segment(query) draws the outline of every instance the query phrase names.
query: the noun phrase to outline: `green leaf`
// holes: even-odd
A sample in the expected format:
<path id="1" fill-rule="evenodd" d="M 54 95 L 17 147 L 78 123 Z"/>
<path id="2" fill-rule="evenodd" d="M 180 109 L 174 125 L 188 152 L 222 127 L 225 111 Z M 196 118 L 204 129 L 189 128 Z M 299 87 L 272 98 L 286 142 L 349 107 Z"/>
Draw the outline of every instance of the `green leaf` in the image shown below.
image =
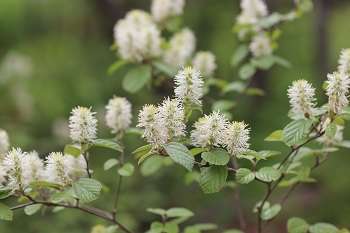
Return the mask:
<path id="1" fill-rule="evenodd" d="M 12 196 L 13 190 L 11 189 L 0 189 L 0 199 L 4 199 L 10 196 L 11 194 Z"/>
<path id="2" fill-rule="evenodd" d="M 118 231 L 119 227 L 117 225 L 114 225 L 110 226 L 106 228 L 104 233 L 118 233 Z"/>
<path id="3" fill-rule="evenodd" d="M 28 215 L 32 215 L 36 213 L 38 211 L 39 211 L 42 206 L 42 204 L 34 204 L 32 205 L 26 206 L 24 209 L 25 214 Z"/>
<path id="4" fill-rule="evenodd" d="M 204 152 L 200 155 L 203 159 L 211 164 L 218 165 L 225 165 L 230 161 L 230 157 L 227 151 L 223 149 L 219 148 L 215 148 L 208 152 Z"/>
<path id="5" fill-rule="evenodd" d="M 293 121 L 286 126 L 283 130 L 282 137 L 283 141 L 289 146 L 293 146 L 297 144 L 298 144 L 305 134 L 309 129 L 312 123 L 312 119 L 307 119 L 309 120 L 304 119 L 301 119 Z"/>
<path id="6" fill-rule="evenodd" d="M 166 212 L 166 210 L 159 208 L 147 208 L 146 211 L 151 213 L 156 214 L 163 216 L 165 216 Z"/>
<path id="7" fill-rule="evenodd" d="M 348 140 L 344 140 L 342 141 L 337 143 L 336 145 L 342 147 L 346 148 L 350 148 L 350 141 Z"/>
<path id="8" fill-rule="evenodd" d="M 259 170 L 259 171 L 255 173 L 255 176 L 256 178 L 265 182 L 270 182 L 275 181 L 279 179 L 281 175 L 281 173 L 278 169 L 271 167 L 264 167 Z"/>
<path id="9" fill-rule="evenodd" d="M 80 178 L 74 183 L 73 184 L 73 188 L 75 193 L 80 200 L 81 201 L 85 203 L 92 201 L 98 198 L 101 190 L 102 186 L 98 181 L 88 178 Z"/>
<path id="10" fill-rule="evenodd" d="M 310 0 L 302 0 L 304 1 L 299 1 L 297 7 L 298 5 L 298 9 L 299 9 L 303 12 L 308 12 L 312 10 L 313 8 L 313 2 Z"/>
<path id="11" fill-rule="evenodd" d="M 275 61 L 274 57 L 271 55 L 262 55 L 264 56 L 259 56 L 261 57 L 251 59 L 251 61 L 252 65 L 258 68 L 263 70 L 267 70 L 271 68 Z"/>
<path id="12" fill-rule="evenodd" d="M 118 171 L 119 175 L 124 176 L 131 176 L 133 174 L 134 170 L 134 166 L 130 163 L 125 163 L 122 167 L 118 169 Z"/>
<path id="13" fill-rule="evenodd" d="M 135 155 L 136 158 L 140 158 L 141 157 L 145 154 L 149 153 L 151 150 L 153 146 L 152 144 L 149 144 L 138 148 L 131 153 L 131 154 Z"/>
<path id="14" fill-rule="evenodd" d="M 340 230 L 338 228 L 331 224 L 327 223 L 320 222 L 312 225 L 311 225 L 309 229 L 310 233 L 336 233 Z"/>
<path id="15" fill-rule="evenodd" d="M 116 165 L 120 163 L 119 162 L 117 159 L 111 158 L 113 159 L 109 159 L 104 163 L 103 168 L 106 172 L 108 170 L 110 169 Z"/>
<path id="16" fill-rule="evenodd" d="M 258 154 L 259 156 L 265 158 L 265 159 L 273 156 L 281 154 L 281 152 L 277 151 L 263 150 L 264 151 L 259 151 Z"/>
<path id="17" fill-rule="evenodd" d="M 248 63 L 244 65 L 240 68 L 238 74 L 239 72 L 239 76 L 242 80 L 246 80 L 248 79 L 254 75 L 256 71 L 255 67 L 252 64 Z"/>
<path id="18" fill-rule="evenodd" d="M 244 232 L 240 230 L 233 229 L 231 230 L 227 230 L 221 233 L 244 233 Z"/>
<path id="19" fill-rule="evenodd" d="M 117 143 L 111 140 L 103 139 L 96 139 L 93 144 L 92 146 L 95 146 L 108 148 L 113 150 L 120 151 L 121 153 L 122 149 L 121 146 Z"/>
<path id="20" fill-rule="evenodd" d="M 224 87 L 222 91 L 223 93 L 223 94 L 233 91 L 235 91 L 239 93 L 243 91 L 245 86 L 245 84 L 243 82 L 239 81 L 234 81 L 236 82 L 232 82 L 228 84 Z"/>
<path id="21" fill-rule="evenodd" d="M 261 218 L 264 220 L 267 220 L 272 219 L 279 213 L 281 209 L 281 205 L 279 204 L 275 204 L 271 206 L 271 207 L 263 209 L 261 214 Z"/>
<path id="22" fill-rule="evenodd" d="M 54 212 L 52 213 L 56 213 L 61 211 L 65 209 L 66 208 L 61 206 L 58 206 L 54 207 L 52 211 Z"/>
<path id="23" fill-rule="evenodd" d="M 345 124 L 345 123 L 344 119 L 340 116 L 339 116 L 335 118 L 333 122 L 334 123 L 337 125 L 342 126 L 346 125 Z"/>
<path id="24" fill-rule="evenodd" d="M 243 44 L 236 49 L 232 56 L 231 61 L 231 65 L 235 67 L 236 66 L 246 58 L 249 53 L 249 47 L 247 45 Z"/>
<path id="25" fill-rule="evenodd" d="M 165 231 L 163 232 L 172 233 L 177 233 L 179 232 L 179 228 L 178 225 L 170 222 L 166 222 L 164 228 Z"/>
<path id="26" fill-rule="evenodd" d="M 261 19 L 260 21 L 259 19 L 258 25 L 259 25 L 264 28 L 267 29 L 271 27 L 280 22 L 281 18 L 282 20 L 281 14 L 280 14 L 276 12 L 273 13 L 266 17 Z"/>
<path id="27" fill-rule="evenodd" d="M 254 180 L 255 178 L 255 174 L 249 169 L 245 168 L 241 168 L 237 170 L 236 175 L 236 176 L 238 183 L 243 184 L 247 184 Z"/>
<path id="28" fill-rule="evenodd" d="M 155 152 L 151 151 L 147 153 L 143 155 L 142 155 L 138 161 L 138 165 L 140 165 L 145 159 L 154 154 L 154 153 Z"/>
<path id="29" fill-rule="evenodd" d="M 110 75 L 112 74 L 122 67 L 130 63 L 130 61 L 128 60 L 119 60 L 113 63 L 113 64 L 109 66 L 108 70 L 108 74 Z"/>
<path id="30" fill-rule="evenodd" d="M 151 227 L 151 229 L 145 233 L 163 233 L 164 231 L 164 227 L 163 223 L 159 222 L 152 222 Z"/>
<path id="31" fill-rule="evenodd" d="M 151 157 L 141 164 L 140 171 L 141 175 L 145 176 L 149 176 L 154 174 L 162 167 L 163 159 L 161 156 L 156 155 Z"/>
<path id="32" fill-rule="evenodd" d="M 58 203 L 68 199 L 72 197 L 72 194 L 70 194 L 66 192 L 59 192 L 55 194 L 51 197 L 51 202 L 56 203 Z"/>
<path id="33" fill-rule="evenodd" d="M 259 88 L 249 88 L 246 93 L 248 95 L 254 95 L 263 96 L 265 95 L 265 91 Z"/>
<path id="34" fill-rule="evenodd" d="M 286 68 L 292 68 L 292 64 L 287 60 L 279 56 L 275 55 L 272 57 L 274 58 L 274 62 L 277 64 Z"/>
<path id="35" fill-rule="evenodd" d="M 217 102 L 216 100 L 212 106 L 212 110 L 214 111 L 218 111 L 220 110 L 222 111 L 229 110 L 236 106 L 236 103 L 234 101 L 230 100 L 218 100 Z"/>
<path id="36" fill-rule="evenodd" d="M 64 149 L 64 153 L 67 154 L 71 155 L 76 158 L 81 155 L 81 149 L 76 147 L 73 145 L 66 145 Z"/>
<path id="37" fill-rule="evenodd" d="M 175 142 L 171 142 L 164 145 L 164 148 L 168 155 L 177 163 L 181 165 L 187 169 L 188 171 L 192 171 L 192 170 L 194 163 L 194 158 L 190 152 L 189 151 L 187 147 L 179 143 Z"/>
<path id="38" fill-rule="evenodd" d="M 199 183 L 203 191 L 208 194 L 211 193 L 215 193 L 219 191 L 224 185 L 226 181 L 228 173 L 227 168 L 226 166 L 219 166 L 213 165 L 209 167 L 207 167 L 202 169 L 200 174 Z"/>
<path id="39" fill-rule="evenodd" d="M 177 69 L 171 65 L 161 60 L 153 60 L 152 63 L 155 67 L 166 74 L 171 77 L 174 77 L 177 73 Z"/>
<path id="40" fill-rule="evenodd" d="M 309 177 L 311 170 L 311 168 L 306 166 L 302 166 L 299 170 L 297 174 L 297 177 L 296 177 L 298 181 L 305 182 L 315 182 L 315 179 Z"/>
<path id="41" fill-rule="evenodd" d="M 283 130 L 279 130 L 275 131 L 263 140 L 268 141 L 283 141 L 282 136 L 282 134 Z"/>
<path id="42" fill-rule="evenodd" d="M 168 209 L 165 213 L 167 217 L 189 217 L 194 215 L 193 212 L 185 208 L 179 207 L 175 207 Z"/>
<path id="43" fill-rule="evenodd" d="M 297 217 L 293 217 L 288 220 L 287 227 L 288 233 L 307 233 L 309 225 L 308 224 L 305 220 Z"/>
<path id="44" fill-rule="evenodd" d="M 174 33 L 181 29 L 182 23 L 183 25 L 183 21 L 182 17 L 178 16 L 174 16 L 167 18 L 166 23 L 166 29 L 170 32 Z"/>
<path id="45" fill-rule="evenodd" d="M 151 66 L 147 65 L 142 65 L 144 66 L 138 66 L 129 70 L 124 78 L 122 82 L 122 86 L 124 90 L 132 94 L 133 94 L 137 92 L 142 89 L 151 78 L 151 70 L 152 72 Z"/>
<path id="46" fill-rule="evenodd" d="M 58 190 L 61 189 L 62 185 L 54 183 L 52 183 L 44 181 L 34 181 L 30 183 L 31 186 L 35 186 L 48 187 L 58 189 Z"/>
<path id="47" fill-rule="evenodd" d="M 337 125 L 333 122 L 331 123 L 327 126 L 327 127 L 325 131 L 325 133 L 329 138 L 333 138 L 336 134 L 337 130 Z"/>
<path id="48" fill-rule="evenodd" d="M 207 150 L 203 148 L 194 148 L 190 150 L 190 153 L 194 156 L 199 154 Z"/>
<path id="49" fill-rule="evenodd" d="M 10 208 L 6 205 L 0 202 L 0 220 L 8 221 L 12 221 L 13 219 L 13 213 Z"/>

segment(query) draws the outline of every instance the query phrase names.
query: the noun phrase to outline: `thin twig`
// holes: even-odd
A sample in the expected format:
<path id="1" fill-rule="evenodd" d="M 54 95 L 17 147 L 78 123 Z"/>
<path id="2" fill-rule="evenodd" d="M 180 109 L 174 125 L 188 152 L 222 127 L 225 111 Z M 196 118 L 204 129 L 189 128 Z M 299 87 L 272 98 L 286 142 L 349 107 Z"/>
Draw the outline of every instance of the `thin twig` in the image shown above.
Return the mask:
<path id="1" fill-rule="evenodd" d="M 121 187 L 123 181 L 123 177 L 121 174 L 119 177 L 116 193 L 115 195 L 114 206 L 112 214 L 115 219 L 117 211 L 119 198 L 120 197 Z M 119 142 L 122 150 L 121 151 L 120 166 L 123 166 L 125 161 L 124 162 L 125 152 L 125 148 L 123 143 L 121 139 Z"/>
<path id="2" fill-rule="evenodd" d="M 86 162 L 86 170 L 89 178 L 92 178 L 90 171 L 89 162 L 89 156 L 87 151 L 86 150 L 83 154 L 84 158 Z"/>

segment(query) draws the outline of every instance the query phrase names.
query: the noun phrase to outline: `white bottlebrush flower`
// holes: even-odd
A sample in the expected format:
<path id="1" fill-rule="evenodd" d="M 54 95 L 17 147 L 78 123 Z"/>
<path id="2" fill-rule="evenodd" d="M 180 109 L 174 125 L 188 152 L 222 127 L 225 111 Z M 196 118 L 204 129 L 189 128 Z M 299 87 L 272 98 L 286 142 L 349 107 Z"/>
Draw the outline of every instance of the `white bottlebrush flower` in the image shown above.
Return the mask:
<path id="1" fill-rule="evenodd" d="M 69 185 L 71 184 L 71 180 L 68 174 L 72 173 L 71 172 L 70 162 L 67 155 L 64 155 L 60 152 L 52 152 L 46 157 L 45 178 L 48 182 L 56 183 L 58 184 L 65 185 Z"/>
<path id="2" fill-rule="evenodd" d="M 75 108 L 74 107 L 71 113 L 72 114 L 69 118 L 70 138 L 71 138 L 73 142 L 88 143 L 92 143 L 96 137 L 97 125 L 97 120 L 94 115 L 96 114 L 95 112 L 91 112 L 91 110 L 85 107 L 81 107 L 79 106 Z"/>
<path id="3" fill-rule="evenodd" d="M 161 44 L 160 32 L 157 28 L 156 24 L 152 20 L 152 18 L 150 14 L 144 11 L 138 10 L 133 10 L 127 13 L 125 18 L 118 21 L 114 27 L 114 38 L 115 42 L 118 46 L 118 50 L 122 58 L 126 60 L 131 60 L 134 62 L 141 62 L 145 59 L 153 57 L 156 57 L 160 55 L 160 42 Z"/>
<path id="4" fill-rule="evenodd" d="M 215 60 L 215 56 L 213 53 L 205 51 L 199 51 L 201 52 L 197 52 L 193 60 L 193 63 L 194 67 L 200 71 L 203 77 L 209 77 L 213 76 L 213 74 L 217 66 L 216 65 Z"/>
<path id="5" fill-rule="evenodd" d="M 153 17 L 153 18 L 156 22 L 160 22 L 172 16 L 180 15 L 183 13 L 183 9 L 185 4 L 185 0 L 152 0 L 151 7 L 151 13 Z"/>
<path id="6" fill-rule="evenodd" d="M 170 39 L 169 44 L 169 49 L 164 52 L 163 57 L 166 62 L 178 68 L 184 66 L 186 63 L 191 57 L 195 49 L 196 43 L 196 39 L 194 34 L 190 29 L 186 28 L 185 28 L 181 30 L 181 31 L 177 33 Z"/>
<path id="7" fill-rule="evenodd" d="M 260 33 L 252 38 L 252 41 L 251 41 L 249 46 L 250 50 L 254 57 L 260 57 L 260 56 L 272 54 L 272 46 L 271 41 L 269 37 L 262 33 Z"/>
<path id="8" fill-rule="evenodd" d="M 296 115 L 303 116 L 306 114 L 313 116 L 317 110 L 314 108 L 315 104 L 316 103 L 312 103 L 317 99 L 314 98 L 315 92 L 315 90 L 310 83 L 309 83 L 305 80 L 297 80 L 293 82 L 292 86 L 289 87 L 288 92 L 288 97 L 289 97 L 292 110 Z"/>
<path id="9" fill-rule="evenodd" d="M 169 98 L 164 100 L 162 104 L 158 108 L 158 115 L 159 113 L 158 121 L 158 125 L 161 126 L 161 132 L 162 136 L 166 142 L 171 140 L 176 137 L 185 136 L 185 132 L 186 126 L 184 123 L 185 113 L 184 114 L 184 109 L 182 105 L 179 100 L 175 99 L 170 100 Z"/>
<path id="10" fill-rule="evenodd" d="M 0 161 L 2 160 L 8 150 L 10 145 L 9 140 L 9 139 L 8 135 L 6 131 L 2 129 L 0 129 Z"/>
<path id="11" fill-rule="evenodd" d="M 31 180 L 43 180 L 45 175 L 44 172 L 44 164 L 42 159 L 41 159 L 36 151 L 32 151 L 27 154 L 28 159 L 30 167 L 30 176 Z"/>
<path id="12" fill-rule="evenodd" d="M 225 116 L 217 112 L 213 112 L 209 115 L 206 115 L 198 119 L 194 124 L 194 130 L 191 131 L 190 137 L 194 146 L 198 146 L 204 148 L 210 149 L 214 146 L 218 146 L 223 144 L 224 140 L 224 133 L 227 127 L 228 121 Z"/>
<path id="13" fill-rule="evenodd" d="M 87 173 L 86 168 L 87 166 L 86 161 L 83 155 L 81 155 L 76 158 L 70 155 L 65 155 L 67 158 L 67 163 L 71 169 L 69 169 L 68 174 L 73 179 L 77 179 L 82 177 L 86 177 Z"/>
<path id="14" fill-rule="evenodd" d="M 145 105 L 139 113 L 138 119 L 138 123 L 137 127 L 141 127 L 144 128 L 143 131 L 142 138 L 146 139 L 147 142 L 153 144 L 153 148 L 160 148 L 160 147 L 164 142 L 165 144 L 166 139 L 164 136 L 164 132 L 162 127 L 164 127 L 165 126 L 159 124 L 159 109 L 153 105 Z"/>
<path id="15" fill-rule="evenodd" d="M 243 122 L 238 122 L 234 121 L 233 123 L 230 123 L 224 133 L 224 144 L 230 154 L 234 156 L 238 156 L 243 155 L 250 145 L 248 142 L 250 137 L 249 134 L 250 129 L 246 128 L 248 125 Z"/>
<path id="16" fill-rule="evenodd" d="M 183 104 L 186 107 L 193 104 L 201 105 L 201 98 L 203 95 L 203 80 L 202 80 L 200 72 L 195 69 L 195 68 L 190 67 L 186 67 L 181 70 L 178 73 L 175 77 L 175 84 L 176 86 L 174 90 L 176 98 L 180 100 Z"/>
<path id="17" fill-rule="evenodd" d="M 24 152 L 19 148 L 12 148 L 6 155 L 6 156 L 3 162 L 3 167 L 8 177 L 9 182 L 8 186 L 16 190 L 23 191 L 29 184 L 32 181 L 30 176 L 31 172 L 29 160 L 26 152 Z"/>
<path id="18" fill-rule="evenodd" d="M 335 72 L 332 74 L 328 74 L 327 77 L 328 78 L 326 82 L 328 85 L 326 91 L 326 95 L 327 95 L 329 99 L 328 101 L 330 110 L 337 114 L 341 114 L 344 108 L 348 106 L 349 100 L 348 102 L 347 96 L 349 92 L 349 88 L 350 80 L 349 75 L 344 74 L 344 73 Z"/>
<path id="19" fill-rule="evenodd" d="M 350 75 L 350 48 L 346 49 L 343 49 L 341 52 L 340 59 L 339 57 L 338 64 L 339 62 L 338 70 L 341 74 L 342 73 Z"/>
<path id="20" fill-rule="evenodd" d="M 1 163 L 0 164 L 0 185 L 3 185 L 6 181 L 6 173 L 5 169 Z"/>
<path id="21" fill-rule="evenodd" d="M 266 5 L 264 1 L 260 0 L 242 0 L 240 4 L 240 6 L 242 10 L 242 12 L 252 19 L 257 20 L 261 18 L 266 17 L 269 13 Z"/>
<path id="22" fill-rule="evenodd" d="M 132 112 L 132 106 L 130 102 L 125 98 L 119 97 L 114 96 L 113 98 L 109 100 L 108 104 L 106 107 L 106 114 L 105 118 L 106 122 L 106 125 L 112 129 L 112 133 L 118 133 L 123 130 L 129 127 L 131 123 L 132 115 L 131 110 Z"/>

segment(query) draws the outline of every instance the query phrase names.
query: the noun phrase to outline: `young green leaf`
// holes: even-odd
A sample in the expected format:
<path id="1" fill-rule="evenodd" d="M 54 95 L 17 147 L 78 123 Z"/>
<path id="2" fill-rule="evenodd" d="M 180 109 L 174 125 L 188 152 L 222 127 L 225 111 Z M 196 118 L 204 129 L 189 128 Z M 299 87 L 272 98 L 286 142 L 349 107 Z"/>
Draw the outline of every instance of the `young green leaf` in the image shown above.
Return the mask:
<path id="1" fill-rule="evenodd" d="M 155 155 L 156 156 L 152 156 L 145 161 L 141 164 L 140 171 L 141 175 L 145 176 L 149 176 L 155 174 L 162 166 L 164 157 L 163 159 L 161 156 Z"/>
<path id="2" fill-rule="evenodd" d="M 328 223 L 318 222 L 320 223 L 316 223 L 312 225 L 311 225 L 309 229 L 310 233 L 335 233 L 339 231 L 339 229 L 333 225 Z"/>
<path id="3" fill-rule="evenodd" d="M 26 206 L 24 209 L 25 214 L 28 215 L 32 215 L 36 213 L 38 211 L 39 211 L 42 206 L 42 204 L 34 204 L 32 205 Z"/>
<path id="4" fill-rule="evenodd" d="M 225 165 L 230 161 L 230 157 L 227 151 L 223 149 L 219 148 L 215 148 L 208 152 L 203 152 L 201 155 L 202 159 L 203 159 L 211 164 L 218 165 Z"/>
<path id="5" fill-rule="evenodd" d="M 56 203 L 58 203 L 66 200 L 72 197 L 73 197 L 73 195 L 68 193 L 69 192 L 59 192 L 55 194 L 51 197 L 51 202 Z"/>
<path id="6" fill-rule="evenodd" d="M 10 208 L 6 205 L 0 202 L 0 220 L 8 221 L 12 221 L 13 219 L 13 213 Z"/>
<path id="7" fill-rule="evenodd" d="M 244 65 L 240 68 L 238 74 L 239 72 L 239 76 L 242 80 L 246 80 L 248 79 L 254 75 L 256 71 L 256 69 L 252 64 L 248 63 Z"/>
<path id="8" fill-rule="evenodd" d="M 190 153 L 194 156 L 199 154 L 207 150 L 203 148 L 194 148 L 190 150 Z"/>
<path id="9" fill-rule="evenodd" d="M 122 67 L 130 63 L 130 61 L 128 60 L 119 60 L 113 63 L 113 64 L 109 66 L 108 70 L 108 74 L 110 75 L 112 74 Z"/>
<path id="10" fill-rule="evenodd" d="M 266 141 L 283 141 L 282 136 L 282 134 L 283 130 L 279 130 L 275 131 L 269 135 L 269 136 L 264 139 Z"/>
<path id="11" fill-rule="evenodd" d="M 307 233 L 309 225 L 308 224 L 305 220 L 297 217 L 293 217 L 288 220 L 287 227 L 288 233 Z"/>
<path id="12" fill-rule="evenodd" d="M 329 138 L 333 138 L 336 134 L 337 130 L 337 125 L 333 122 L 331 123 L 327 126 L 327 127 L 325 131 L 325 133 Z"/>
<path id="13" fill-rule="evenodd" d="M 277 64 L 286 68 L 292 68 L 292 67 L 291 63 L 287 60 L 279 56 L 275 55 L 272 57 L 274 58 L 274 62 Z"/>
<path id="14" fill-rule="evenodd" d="M 0 199 L 4 199 L 10 196 L 11 194 L 12 196 L 13 190 L 11 189 L 1 188 L 0 191 Z"/>
<path id="15" fill-rule="evenodd" d="M 255 174 L 249 169 L 245 168 L 241 168 L 237 170 L 236 175 L 236 176 L 238 183 L 243 184 L 247 184 L 254 180 L 255 178 Z"/>
<path id="16" fill-rule="evenodd" d="M 249 47 L 247 45 L 243 44 L 236 49 L 232 56 L 231 61 L 231 65 L 235 67 L 236 66 L 246 58 L 249 53 Z"/>
<path id="17" fill-rule="evenodd" d="M 268 208 L 263 209 L 261 213 L 261 218 L 264 220 L 268 220 L 272 219 L 279 213 L 281 209 L 281 205 L 279 204 L 275 204 L 273 205 Z"/>
<path id="18" fill-rule="evenodd" d="M 149 152 L 141 156 L 138 161 L 138 165 L 140 165 L 145 159 L 154 154 L 154 152 L 152 151 Z"/>
<path id="19" fill-rule="evenodd" d="M 119 164 L 119 160 L 112 158 L 113 159 L 109 159 L 104 163 L 103 168 L 106 172 L 108 170 L 110 169 L 116 165 Z"/>
<path id="20" fill-rule="evenodd" d="M 219 191 L 224 185 L 226 181 L 228 173 L 227 168 L 226 166 L 219 166 L 213 165 L 209 167 L 207 167 L 202 169 L 200 174 L 199 183 L 203 191 L 208 194 L 211 193 L 215 193 Z"/>
<path id="21" fill-rule="evenodd" d="M 278 169 L 271 167 L 264 167 L 259 170 L 259 171 L 255 173 L 255 176 L 256 178 L 265 182 L 270 182 L 275 181 L 279 179 L 281 175 L 281 173 Z"/>
<path id="22" fill-rule="evenodd" d="M 44 181 L 34 181 L 30 183 L 31 186 L 35 186 L 48 187 L 56 189 L 59 189 L 57 190 L 61 189 L 62 185 L 54 183 L 52 183 Z"/>
<path id="23" fill-rule="evenodd" d="M 133 174 L 134 170 L 134 166 L 130 163 L 127 163 L 125 164 L 120 168 L 118 170 L 119 175 L 124 176 L 131 176 Z"/>
<path id="24" fill-rule="evenodd" d="M 167 217 L 189 217 L 194 215 L 193 212 L 185 208 L 179 207 L 175 207 L 168 209 L 165 213 Z"/>
<path id="25" fill-rule="evenodd" d="M 177 71 L 177 69 L 171 65 L 161 60 L 153 60 L 152 63 L 155 67 L 166 74 L 171 77 L 174 77 L 176 75 Z"/>
<path id="26" fill-rule="evenodd" d="M 163 216 L 165 216 L 166 212 L 166 210 L 159 208 L 147 208 L 146 211 L 151 213 L 156 214 Z"/>
<path id="27" fill-rule="evenodd" d="M 179 143 L 175 142 L 172 142 L 165 144 L 164 147 L 165 150 L 172 159 L 177 163 L 181 165 L 187 169 L 188 171 L 192 171 L 192 170 L 194 163 L 194 158 L 190 152 L 189 151 L 187 147 Z"/>
<path id="28" fill-rule="evenodd" d="M 73 145 L 66 145 L 64 149 L 64 153 L 67 154 L 71 155 L 76 158 L 81 155 L 81 149 L 76 147 Z"/>
<path id="29" fill-rule="evenodd" d="M 142 65 L 144 66 L 138 66 L 133 68 L 128 71 L 122 82 L 122 86 L 124 90 L 132 94 L 136 93 L 137 92 L 142 89 L 151 78 L 151 73 L 152 71 L 151 66 L 147 65 Z"/>
<path id="30" fill-rule="evenodd" d="M 73 188 L 75 193 L 80 200 L 81 201 L 85 203 L 92 201 L 98 198 L 101 190 L 102 186 L 98 181 L 88 178 L 81 178 L 74 183 L 73 184 Z"/>
<path id="31" fill-rule="evenodd" d="M 259 56 L 261 57 L 251 59 L 251 64 L 256 67 L 263 70 L 267 70 L 271 68 L 275 61 L 274 57 L 271 55 L 266 55 L 262 56 Z"/>
<path id="32" fill-rule="evenodd" d="M 235 107 L 236 103 L 234 101 L 230 100 L 218 100 L 217 102 L 216 100 L 212 106 L 212 110 L 215 111 L 221 111 L 219 110 L 223 111 L 233 109 L 231 108 Z"/>
<path id="33" fill-rule="evenodd" d="M 111 140 L 103 139 L 96 139 L 93 144 L 92 146 L 95 146 L 108 148 L 114 150 L 116 150 L 121 152 L 122 150 L 121 146 L 117 143 Z"/>
<path id="34" fill-rule="evenodd" d="M 312 119 L 300 119 L 293 121 L 286 126 L 283 130 L 282 137 L 283 141 L 289 146 L 293 146 L 297 144 L 298 144 L 305 134 L 309 129 L 312 123 Z"/>

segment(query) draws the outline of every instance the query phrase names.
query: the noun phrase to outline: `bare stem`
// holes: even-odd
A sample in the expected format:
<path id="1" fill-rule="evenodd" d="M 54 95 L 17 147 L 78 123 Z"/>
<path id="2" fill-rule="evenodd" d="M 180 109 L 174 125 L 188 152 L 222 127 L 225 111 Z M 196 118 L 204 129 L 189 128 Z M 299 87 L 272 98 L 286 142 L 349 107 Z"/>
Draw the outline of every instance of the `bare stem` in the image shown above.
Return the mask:
<path id="1" fill-rule="evenodd" d="M 92 178 L 90 171 L 89 160 L 89 156 L 87 151 L 86 150 L 83 154 L 84 158 L 86 162 L 86 170 L 89 178 Z"/>
<path id="2" fill-rule="evenodd" d="M 241 205 L 240 198 L 240 186 L 237 180 L 237 177 L 235 177 L 235 187 L 233 199 L 238 216 L 240 227 L 244 232 L 246 228 L 246 221 L 245 223 L 244 213 Z M 237 171 L 239 168 L 239 164 L 238 166 L 237 160 L 235 156 L 234 155 L 231 159 L 234 170 Z"/>
<path id="3" fill-rule="evenodd" d="M 119 178 L 117 186 L 117 190 L 115 196 L 113 212 L 112 212 L 114 219 L 116 216 L 118 206 L 119 196 L 120 198 L 121 187 L 123 180 L 123 176 L 120 175 Z M 121 139 L 119 142 L 121 146 L 122 150 L 121 151 L 120 165 L 123 166 L 125 162 L 124 160 L 125 154 L 125 148 L 123 143 Z"/>

